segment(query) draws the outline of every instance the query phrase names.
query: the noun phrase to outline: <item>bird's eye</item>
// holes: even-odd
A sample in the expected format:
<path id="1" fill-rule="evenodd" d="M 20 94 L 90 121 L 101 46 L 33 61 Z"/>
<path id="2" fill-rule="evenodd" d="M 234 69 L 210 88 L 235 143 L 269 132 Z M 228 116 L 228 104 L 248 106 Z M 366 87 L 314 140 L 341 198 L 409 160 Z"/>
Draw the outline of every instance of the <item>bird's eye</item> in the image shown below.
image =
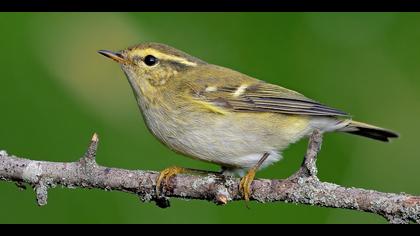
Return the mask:
<path id="1" fill-rule="evenodd" d="M 151 55 L 147 55 L 144 59 L 144 63 L 148 66 L 152 66 L 156 64 L 157 64 L 158 60 L 157 58 Z"/>

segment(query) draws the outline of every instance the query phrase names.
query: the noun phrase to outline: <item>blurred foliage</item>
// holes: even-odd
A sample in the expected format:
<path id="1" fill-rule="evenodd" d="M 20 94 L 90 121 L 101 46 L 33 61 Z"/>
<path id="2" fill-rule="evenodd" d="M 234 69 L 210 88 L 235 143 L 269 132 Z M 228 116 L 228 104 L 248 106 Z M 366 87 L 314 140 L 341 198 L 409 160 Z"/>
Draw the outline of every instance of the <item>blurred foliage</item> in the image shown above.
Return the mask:
<path id="1" fill-rule="evenodd" d="M 101 139 L 97 161 L 103 165 L 123 168 L 159 170 L 172 165 L 217 170 L 217 166 L 188 159 L 172 152 L 157 141 L 144 126 L 129 85 L 119 67 L 95 52 L 100 49 L 118 50 L 145 41 L 166 43 L 212 63 L 232 68 L 255 77 L 296 90 L 318 101 L 349 112 L 359 120 L 396 130 L 403 136 L 390 145 L 344 134 L 327 134 L 319 160 L 319 178 L 345 186 L 353 186 L 392 192 L 420 193 L 418 169 L 420 162 L 417 146 L 419 142 L 420 90 L 420 14 L 406 13 L 129 13 L 1 13 L 0 18 L 1 39 L 0 116 L 0 148 L 16 155 L 40 160 L 61 161 L 75 161 L 83 154 L 93 132 L 98 132 Z M 142 203 L 132 194 L 79 189 L 73 190 L 58 188 L 49 191 L 49 205 L 41 208 L 36 206 L 33 192 L 29 190 L 22 192 L 11 183 L 0 182 L 0 222 L 5 223 L 282 223 L 385 223 L 380 217 L 366 213 L 337 209 L 331 209 L 282 203 L 259 204 L 252 202 L 249 211 L 241 201 L 221 207 L 204 201 L 188 201 L 172 199 L 172 208 L 160 209 L 152 203 Z M 285 159 L 259 173 L 258 178 L 283 178 L 294 172 L 301 162 L 306 146 L 306 139 L 293 145 L 284 153 Z"/>

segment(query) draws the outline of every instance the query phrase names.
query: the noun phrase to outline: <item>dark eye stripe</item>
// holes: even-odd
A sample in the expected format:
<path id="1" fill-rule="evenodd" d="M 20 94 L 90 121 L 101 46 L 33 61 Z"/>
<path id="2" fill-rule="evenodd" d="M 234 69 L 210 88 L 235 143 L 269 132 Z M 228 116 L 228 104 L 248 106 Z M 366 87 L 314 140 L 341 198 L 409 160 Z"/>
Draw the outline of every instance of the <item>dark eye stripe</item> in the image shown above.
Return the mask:
<path id="1" fill-rule="evenodd" d="M 137 63 L 141 61 L 141 57 L 137 56 L 133 56 L 132 61 L 136 62 Z"/>
<path id="2" fill-rule="evenodd" d="M 176 62 L 177 61 L 166 60 L 162 60 L 162 64 L 164 64 L 169 65 L 169 66 L 177 71 L 182 71 L 187 69 L 190 68 L 189 66 L 182 63 Z"/>

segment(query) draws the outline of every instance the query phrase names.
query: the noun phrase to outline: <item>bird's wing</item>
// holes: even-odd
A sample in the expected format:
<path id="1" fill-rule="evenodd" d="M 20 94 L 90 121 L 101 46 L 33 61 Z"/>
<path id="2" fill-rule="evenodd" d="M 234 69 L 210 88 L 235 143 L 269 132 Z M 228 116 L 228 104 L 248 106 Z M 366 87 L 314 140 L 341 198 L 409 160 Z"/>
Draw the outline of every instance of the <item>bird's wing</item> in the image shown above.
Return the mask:
<path id="1" fill-rule="evenodd" d="M 218 113 L 222 113 L 226 111 L 243 112 L 268 112 L 288 114 L 323 116 L 349 116 L 347 113 L 321 104 L 304 96 L 301 94 L 291 90 L 275 85 L 256 80 L 244 82 L 245 81 L 234 81 L 230 80 L 222 83 L 216 83 L 213 85 L 209 83 L 199 88 L 196 87 L 191 90 L 194 100 L 207 108 Z"/>

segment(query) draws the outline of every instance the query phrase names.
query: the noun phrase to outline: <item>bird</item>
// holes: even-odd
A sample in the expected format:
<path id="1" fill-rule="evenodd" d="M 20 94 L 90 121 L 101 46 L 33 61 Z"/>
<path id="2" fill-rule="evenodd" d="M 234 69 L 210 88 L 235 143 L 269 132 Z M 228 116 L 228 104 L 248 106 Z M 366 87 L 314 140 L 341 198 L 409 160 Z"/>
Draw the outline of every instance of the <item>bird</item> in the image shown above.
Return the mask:
<path id="1" fill-rule="evenodd" d="M 173 47 L 161 43 L 145 42 L 119 51 L 99 50 L 99 53 L 119 63 L 131 87 L 148 130 L 162 143 L 175 152 L 194 159 L 219 165 L 223 175 L 238 176 L 242 178 L 238 187 L 246 201 L 250 200 L 251 184 L 255 177 L 256 172 L 277 162 L 282 158 L 282 153 L 289 145 L 309 136 L 315 129 L 323 133 L 332 132 L 344 132 L 386 142 L 399 136 L 393 131 L 365 123 L 352 120 L 349 114 L 340 110 L 324 105 L 297 92 L 247 75 L 232 69 L 209 63 Z M 156 181 L 156 194 L 160 195 L 160 189 L 173 175 L 197 171 L 193 169 L 174 166 L 161 170 Z"/>

